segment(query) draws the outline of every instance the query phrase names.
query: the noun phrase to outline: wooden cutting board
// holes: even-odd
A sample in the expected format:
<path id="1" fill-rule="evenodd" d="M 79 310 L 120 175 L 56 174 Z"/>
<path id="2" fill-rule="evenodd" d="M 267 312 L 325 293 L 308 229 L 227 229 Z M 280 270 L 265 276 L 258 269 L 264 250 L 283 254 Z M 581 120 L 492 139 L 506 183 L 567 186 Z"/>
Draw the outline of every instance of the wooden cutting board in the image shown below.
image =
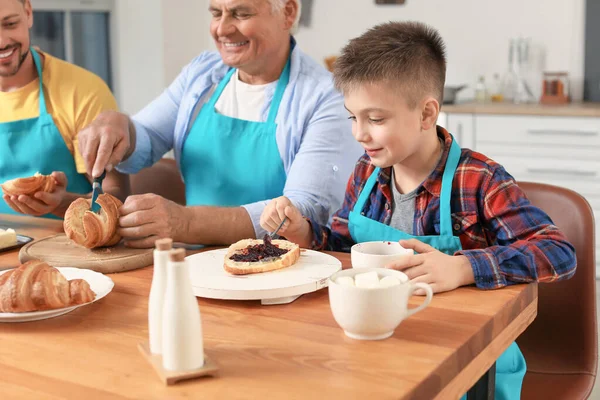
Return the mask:
<path id="1" fill-rule="evenodd" d="M 72 267 L 88 269 L 103 273 L 111 273 L 128 271 L 153 265 L 153 249 L 133 249 L 125 247 L 122 242 L 113 247 L 94 249 L 88 249 L 78 245 L 67 238 L 65 234 L 59 234 L 28 243 L 19 251 L 19 259 L 21 263 L 34 259 L 44 261 L 55 267 Z"/>

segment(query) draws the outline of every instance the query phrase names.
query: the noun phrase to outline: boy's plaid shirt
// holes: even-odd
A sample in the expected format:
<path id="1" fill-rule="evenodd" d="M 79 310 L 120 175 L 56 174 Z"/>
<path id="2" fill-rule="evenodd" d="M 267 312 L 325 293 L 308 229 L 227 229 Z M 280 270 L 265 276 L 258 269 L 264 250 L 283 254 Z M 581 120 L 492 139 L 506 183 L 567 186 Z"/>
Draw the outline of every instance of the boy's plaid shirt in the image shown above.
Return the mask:
<path id="1" fill-rule="evenodd" d="M 455 235 L 460 237 L 463 249 L 454 255 L 466 255 L 471 262 L 477 287 L 484 289 L 499 288 L 511 284 L 534 281 L 547 282 L 570 278 L 575 272 L 576 262 L 574 248 L 543 211 L 531 205 L 523 192 L 502 166 L 479 153 L 464 148 L 453 181 L 451 205 L 453 229 Z M 335 213 L 331 229 L 310 222 L 313 227 L 313 249 L 349 252 L 354 242 L 349 232 L 348 218 L 367 180 L 375 168 L 370 162 L 370 158 L 365 154 L 360 158 L 348 183 L 342 208 Z M 444 141 L 444 151 L 436 168 L 419 188 L 415 201 L 414 236 L 439 235 L 439 205 L 442 176 L 452 139 L 445 129 L 438 127 L 438 134 Z M 390 174 L 391 168 L 381 169 L 375 186 L 362 212 L 366 217 L 389 225 L 392 213 L 393 198 Z"/>

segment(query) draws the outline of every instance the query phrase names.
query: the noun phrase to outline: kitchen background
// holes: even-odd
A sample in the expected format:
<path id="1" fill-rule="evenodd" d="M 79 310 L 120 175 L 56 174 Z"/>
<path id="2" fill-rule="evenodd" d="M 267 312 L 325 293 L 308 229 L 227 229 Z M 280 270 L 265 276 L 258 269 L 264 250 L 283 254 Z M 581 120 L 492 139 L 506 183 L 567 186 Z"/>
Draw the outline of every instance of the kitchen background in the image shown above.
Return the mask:
<path id="1" fill-rule="evenodd" d="M 374 0 L 354 0 L 350 8 L 348 0 L 313 0 L 310 9 L 310 26 L 302 26 L 296 37 L 303 51 L 320 61 L 336 53 L 351 38 L 377 23 L 397 19 L 414 19 L 429 23 L 440 31 L 447 45 L 448 55 L 447 85 L 467 84 L 468 88 L 459 93 L 459 99 L 473 98 L 478 75 L 484 75 L 486 83 L 491 84 L 495 72 L 502 76 L 508 69 L 509 39 L 522 37 L 530 40 L 532 87 L 538 95 L 541 90 L 541 70 L 567 71 L 571 80 L 573 100 L 581 100 L 583 92 L 585 0 L 505 0 L 501 2 L 489 0 L 406 0 L 405 5 L 376 5 Z M 38 15 L 47 10 L 89 10 L 107 16 L 105 27 L 98 17 L 95 23 L 84 24 L 81 30 L 73 29 L 55 42 L 77 43 L 78 39 L 86 39 L 81 51 L 98 54 L 110 53 L 111 83 L 123 111 L 134 113 L 162 91 L 177 75 L 183 66 L 201 51 L 214 48 L 208 32 L 209 23 L 208 0 L 31 0 Z M 69 27 L 54 23 L 49 34 L 56 36 L 56 29 Z M 107 34 L 111 36 L 109 49 L 103 48 Z M 37 26 L 35 32 L 43 33 L 44 29 Z M 45 23 L 44 19 L 38 18 L 36 24 Z M 71 12 L 71 21 L 76 20 Z"/>
<path id="2" fill-rule="evenodd" d="M 567 84 L 573 103 L 580 103 L 584 97 L 585 64 L 600 79 L 600 48 L 590 51 L 591 37 L 599 37 L 586 32 L 586 7 L 596 13 L 596 22 L 600 16 L 600 2 L 580 0 L 408 0 L 402 5 L 377 5 L 374 0 L 312 0 L 306 9 L 308 26 L 301 26 L 296 38 L 302 50 L 323 64 L 326 57 L 335 56 L 347 41 L 375 24 L 391 20 L 420 20 L 437 28 L 446 42 L 448 58 L 447 86 L 467 86 L 457 94 L 458 103 L 468 103 L 475 98 L 478 80 L 482 77 L 486 88 L 485 101 L 496 91 L 495 73 L 503 81 L 509 70 L 509 48 L 511 39 L 523 38 L 528 47 L 527 63 L 521 73 L 536 102 L 542 94 L 543 71 L 562 71 L 568 74 Z M 162 92 L 188 62 L 202 51 L 214 49 L 209 30 L 208 0 L 31 0 L 35 11 L 34 40 L 41 48 L 94 71 L 109 83 L 123 112 L 134 113 Z M 507 107 L 498 103 L 444 106 L 440 124 L 450 129 L 462 145 L 482 152 L 505 165 L 517 180 L 541 181 L 571 188 L 586 196 L 600 221 L 600 104 L 542 107 L 532 104 Z M 597 251 L 600 255 L 600 229 L 596 227 Z M 600 390 L 596 389 L 591 398 L 600 400 Z M 596 273 L 600 277 L 600 261 Z"/>

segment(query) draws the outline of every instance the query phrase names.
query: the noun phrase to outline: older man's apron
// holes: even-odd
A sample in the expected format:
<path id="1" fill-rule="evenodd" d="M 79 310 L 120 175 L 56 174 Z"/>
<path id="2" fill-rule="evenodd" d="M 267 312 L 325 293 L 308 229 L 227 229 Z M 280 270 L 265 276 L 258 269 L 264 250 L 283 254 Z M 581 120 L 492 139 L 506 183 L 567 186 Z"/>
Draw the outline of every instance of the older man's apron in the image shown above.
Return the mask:
<path id="1" fill-rule="evenodd" d="M 289 57 L 276 87 L 266 122 L 257 122 L 228 117 L 217 112 L 215 106 L 225 87 L 235 73 L 235 69 L 231 69 L 219 84 L 208 102 L 204 104 L 184 143 L 181 162 L 186 191 L 186 205 L 237 206 L 282 196 L 286 179 L 286 175 L 276 141 L 276 133 L 277 125 L 275 121 L 282 97 L 289 80 L 291 59 Z"/>

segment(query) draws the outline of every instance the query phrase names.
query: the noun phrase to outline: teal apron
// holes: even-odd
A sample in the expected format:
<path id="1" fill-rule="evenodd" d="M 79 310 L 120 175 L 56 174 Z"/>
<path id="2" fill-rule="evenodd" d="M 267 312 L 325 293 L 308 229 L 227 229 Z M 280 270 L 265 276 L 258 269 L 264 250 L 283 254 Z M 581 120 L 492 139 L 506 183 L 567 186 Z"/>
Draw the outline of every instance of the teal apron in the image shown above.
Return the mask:
<path id="1" fill-rule="evenodd" d="M 77 172 L 73 155 L 66 146 L 64 140 L 47 109 L 44 95 L 41 62 L 40 58 L 35 50 L 30 49 L 39 78 L 39 117 L 9 122 L 0 123 L 0 183 L 12 179 L 32 176 L 37 172 L 46 175 L 50 174 L 54 171 L 60 171 L 64 172 L 68 180 L 67 192 L 85 194 L 91 192 L 91 184 L 84 175 Z M 0 213 L 18 214 L 8 206 L 0 196 Z M 42 216 L 48 218 L 58 218 L 49 214 Z"/>
<path id="2" fill-rule="evenodd" d="M 380 169 L 376 168 L 369 177 L 354 207 L 349 216 L 349 229 L 353 240 L 357 243 L 382 240 L 391 241 L 406 240 L 414 238 L 450 255 L 462 249 L 459 237 L 453 236 L 450 205 L 452 182 L 460 158 L 461 152 L 459 145 L 453 140 L 443 175 L 440 199 L 440 236 L 413 236 L 384 224 L 364 216 L 362 211 L 376 183 Z M 512 343 L 506 351 L 496 360 L 496 386 L 495 395 L 497 400 L 511 400 L 520 398 L 521 386 L 526 370 L 525 360 L 516 343 Z"/>
<path id="3" fill-rule="evenodd" d="M 186 205 L 238 206 L 281 196 L 286 180 L 286 175 L 276 141 L 276 125 L 275 120 L 284 91 L 289 81 L 290 71 L 290 58 L 289 58 L 277 84 L 266 122 L 256 122 L 233 118 L 219 114 L 215 109 L 215 105 L 236 69 L 231 69 L 219 84 L 208 102 L 203 106 L 184 143 L 181 164 L 186 190 Z"/>

